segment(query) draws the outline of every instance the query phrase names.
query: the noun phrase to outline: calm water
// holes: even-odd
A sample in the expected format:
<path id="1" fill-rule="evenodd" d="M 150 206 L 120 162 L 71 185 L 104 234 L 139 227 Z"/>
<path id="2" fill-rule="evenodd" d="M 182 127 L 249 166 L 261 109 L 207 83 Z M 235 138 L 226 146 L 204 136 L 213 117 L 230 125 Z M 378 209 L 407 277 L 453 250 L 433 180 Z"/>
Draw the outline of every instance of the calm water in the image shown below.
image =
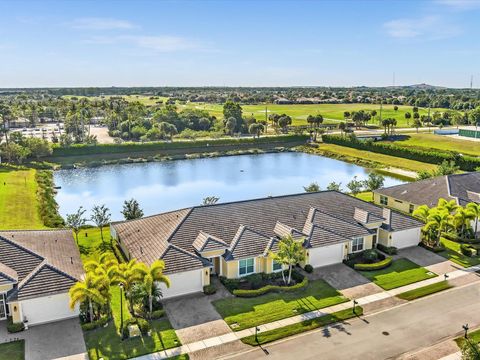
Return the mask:
<path id="1" fill-rule="evenodd" d="M 146 216 L 166 211 L 200 204 L 204 197 L 213 195 L 220 198 L 219 202 L 223 202 L 303 192 L 303 187 L 314 181 L 324 189 L 332 181 L 341 182 L 344 187 L 355 175 L 364 180 L 369 172 L 362 167 L 319 156 L 302 153 L 277 153 L 273 154 L 249 155 L 136 164 L 114 165 L 94 168 L 63 170 L 55 171 L 55 184 L 60 187 L 57 198 L 62 216 L 75 211 L 80 205 L 89 210 L 95 204 L 106 204 L 111 210 L 113 220 L 122 220 L 120 212 L 124 200 L 134 198 L 139 202 Z M 391 186 L 402 182 L 393 178 L 386 178 L 385 185 Z"/>

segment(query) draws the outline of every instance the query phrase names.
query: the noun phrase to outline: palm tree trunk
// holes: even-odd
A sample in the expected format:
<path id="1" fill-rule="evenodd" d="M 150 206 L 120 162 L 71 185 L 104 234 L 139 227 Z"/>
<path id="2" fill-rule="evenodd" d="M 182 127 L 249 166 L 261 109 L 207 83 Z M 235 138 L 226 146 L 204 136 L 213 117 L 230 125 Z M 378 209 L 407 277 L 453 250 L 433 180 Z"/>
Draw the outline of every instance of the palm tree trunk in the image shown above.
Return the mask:
<path id="1" fill-rule="evenodd" d="M 149 294 L 149 311 L 150 317 L 151 317 L 153 306 L 153 298 L 152 294 Z"/>
<path id="2" fill-rule="evenodd" d="M 292 266 L 293 265 L 289 265 L 289 272 L 288 281 L 287 285 L 290 285 L 291 280 Z"/>
<path id="3" fill-rule="evenodd" d="M 90 322 L 93 322 L 93 305 L 91 299 L 89 299 L 89 310 L 90 318 Z"/>

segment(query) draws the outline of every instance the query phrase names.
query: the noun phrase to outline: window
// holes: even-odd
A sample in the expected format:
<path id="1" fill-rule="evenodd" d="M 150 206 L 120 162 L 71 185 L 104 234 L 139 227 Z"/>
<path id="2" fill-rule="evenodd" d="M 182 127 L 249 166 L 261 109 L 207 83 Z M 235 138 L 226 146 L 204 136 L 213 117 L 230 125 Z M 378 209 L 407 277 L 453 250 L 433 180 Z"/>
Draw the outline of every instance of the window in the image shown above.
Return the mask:
<path id="1" fill-rule="evenodd" d="M 250 274 L 254 273 L 254 259 L 252 258 L 248 259 L 244 259 L 239 261 L 239 275 L 241 276 Z"/>
<path id="2" fill-rule="evenodd" d="M 386 205 L 384 206 L 388 205 L 388 198 L 385 196 L 381 195 L 380 198 L 380 204 L 382 205 Z"/>
<path id="3" fill-rule="evenodd" d="M 361 237 L 359 238 L 357 238 L 353 239 L 352 246 L 352 252 L 357 252 L 363 250 L 364 243 L 364 239 Z"/>
<path id="4" fill-rule="evenodd" d="M 410 204 L 409 207 L 409 213 L 412 214 L 414 212 L 415 208 L 416 207 L 412 204 Z"/>
<path id="5" fill-rule="evenodd" d="M 275 261 L 273 261 L 273 266 L 272 264 L 273 271 L 278 271 L 282 270 L 282 264 Z"/>

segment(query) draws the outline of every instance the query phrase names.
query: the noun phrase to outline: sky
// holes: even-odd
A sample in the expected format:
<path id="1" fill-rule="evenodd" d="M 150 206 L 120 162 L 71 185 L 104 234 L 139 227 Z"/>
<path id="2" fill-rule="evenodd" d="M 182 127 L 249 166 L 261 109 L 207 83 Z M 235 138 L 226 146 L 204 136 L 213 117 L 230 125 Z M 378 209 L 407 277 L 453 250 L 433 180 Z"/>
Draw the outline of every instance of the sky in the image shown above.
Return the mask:
<path id="1" fill-rule="evenodd" d="M 0 0 L 0 87 L 160 86 L 375 86 L 408 85 L 420 83 L 451 87 L 469 87 L 472 74 L 474 87 L 480 87 L 480 0 L 372 1 L 265 1 L 210 1 L 74 0 L 52 1 Z"/>

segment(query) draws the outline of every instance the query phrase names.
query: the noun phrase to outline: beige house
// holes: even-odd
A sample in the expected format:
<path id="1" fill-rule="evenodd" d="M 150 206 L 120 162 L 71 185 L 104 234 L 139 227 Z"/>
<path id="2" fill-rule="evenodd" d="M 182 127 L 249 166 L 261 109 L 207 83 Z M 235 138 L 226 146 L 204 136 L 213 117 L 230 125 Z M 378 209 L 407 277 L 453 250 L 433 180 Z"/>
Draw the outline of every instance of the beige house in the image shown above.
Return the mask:
<path id="1" fill-rule="evenodd" d="M 229 278 L 237 278 L 255 273 L 269 273 L 282 270 L 282 266 L 269 258 L 269 251 L 277 252 L 280 239 L 287 234 L 302 240 L 305 253 L 305 263 L 318 267 L 342 262 L 350 254 L 374 247 L 379 243 L 400 247 L 413 246 L 419 244 L 421 223 L 409 216 L 380 207 L 339 192 L 327 191 L 282 196 L 188 208 L 130 221 L 112 223 L 111 232 L 128 258 L 150 263 L 158 259 L 164 259 L 166 266 L 165 272 L 171 279 L 172 287 L 164 290 L 163 295 L 167 298 L 202 291 L 203 286 L 210 284 L 210 275 L 217 275 Z"/>
<path id="2" fill-rule="evenodd" d="M 16 324 L 21 322 L 29 326 L 61 320 L 78 316 L 79 312 L 77 308 L 72 311 L 69 307 L 68 291 L 72 285 L 80 279 L 84 273 L 79 251 L 76 245 L 70 230 L 47 230 L 43 231 L 0 231 L 0 321 L 6 320 L 9 315 Z"/>

